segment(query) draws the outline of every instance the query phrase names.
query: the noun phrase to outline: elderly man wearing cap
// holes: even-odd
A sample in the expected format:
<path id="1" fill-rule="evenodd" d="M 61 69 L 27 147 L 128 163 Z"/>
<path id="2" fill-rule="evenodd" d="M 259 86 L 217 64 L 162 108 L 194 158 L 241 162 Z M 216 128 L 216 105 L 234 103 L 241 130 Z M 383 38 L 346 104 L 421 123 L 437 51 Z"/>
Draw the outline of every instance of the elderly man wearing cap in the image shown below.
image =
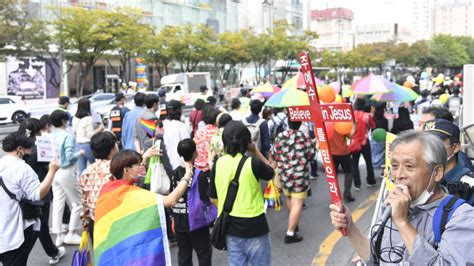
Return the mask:
<path id="1" fill-rule="evenodd" d="M 444 177 L 442 181 L 442 185 L 446 186 L 451 194 L 460 196 L 472 205 L 474 204 L 474 176 L 472 163 L 468 157 L 461 151 L 460 136 L 460 131 L 457 125 L 449 121 L 442 119 L 436 119 L 425 122 L 424 126 L 424 131 L 434 134 L 440 138 L 444 144 L 448 155 Z"/>

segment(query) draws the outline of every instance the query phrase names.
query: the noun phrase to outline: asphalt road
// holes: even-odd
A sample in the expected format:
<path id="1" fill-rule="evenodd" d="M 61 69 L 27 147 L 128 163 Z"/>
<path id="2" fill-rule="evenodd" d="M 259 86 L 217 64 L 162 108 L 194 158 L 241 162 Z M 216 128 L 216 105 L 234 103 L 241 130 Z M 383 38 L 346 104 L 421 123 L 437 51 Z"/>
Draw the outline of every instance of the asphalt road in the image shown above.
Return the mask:
<path id="1" fill-rule="evenodd" d="M 270 230 L 272 249 L 272 255 L 273 265 L 311 265 L 315 256 L 318 252 L 321 244 L 333 230 L 329 217 L 329 211 L 328 207 L 330 200 L 327 184 L 324 178 L 320 177 L 318 180 L 312 181 L 312 196 L 305 201 L 310 205 L 303 212 L 299 225 L 302 234 L 304 238 L 302 242 L 290 244 L 285 244 L 283 241 L 287 228 L 288 219 L 286 210 L 282 207 L 281 211 L 277 212 L 272 209 L 268 210 L 267 214 Z M 348 265 L 354 254 L 353 250 L 346 239 L 339 240 L 332 253 L 327 260 L 326 265 Z M 38 240 L 29 258 L 28 265 L 48 265 L 48 258 L 41 246 Z M 354 209 L 371 195 L 378 190 L 378 187 L 368 188 L 363 185 L 362 191 L 352 191 L 357 201 L 346 204 L 349 208 Z M 213 257 L 213 265 L 228 265 L 227 260 L 227 255 L 225 251 L 214 250 Z M 72 259 L 72 255 L 77 246 L 66 246 L 67 254 L 58 265 L 70 265 Z M 370 209 L 365 216 L 358 223 L 362 228 L 369 227 L 372 212 Z M 171 249 L 172 263 L 177 266 L 177 247 L 172 245 Z M 365 167 L 360 166 L 362 178 L 365 172 Z M 339 175 L 339 181 L 343 183 L 343 177 Z M 194 257 L 194 264 L 198 265 L 196 257 Z"/>

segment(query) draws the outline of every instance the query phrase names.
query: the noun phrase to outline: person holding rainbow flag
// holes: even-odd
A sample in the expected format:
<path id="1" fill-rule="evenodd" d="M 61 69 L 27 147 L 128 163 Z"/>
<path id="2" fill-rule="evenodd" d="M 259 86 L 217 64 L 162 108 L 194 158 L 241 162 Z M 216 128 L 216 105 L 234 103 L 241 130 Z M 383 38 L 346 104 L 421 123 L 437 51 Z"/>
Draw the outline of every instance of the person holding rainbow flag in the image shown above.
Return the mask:
<path id="1" fill-rule="evenodd" d="M 102 189 L 96 205 L 95 216 L 94 241 L 94 265 L 171 265 L 171 259 L 169 249 L 164 208 L 174 205 L 185 192 L 192 179 L 193 172 L 192 163 L 185 163 L 185 174 L 172 193 L 166 196 L 159 195 L 133 185 L 139 182 L 140 177 L 145 175 L 145 169 L 142 156 L 137 152 L 130 150 L 122 150 L 113 157 L 110 164 L 110 172 L 117 180 L 105 184 Z"/>

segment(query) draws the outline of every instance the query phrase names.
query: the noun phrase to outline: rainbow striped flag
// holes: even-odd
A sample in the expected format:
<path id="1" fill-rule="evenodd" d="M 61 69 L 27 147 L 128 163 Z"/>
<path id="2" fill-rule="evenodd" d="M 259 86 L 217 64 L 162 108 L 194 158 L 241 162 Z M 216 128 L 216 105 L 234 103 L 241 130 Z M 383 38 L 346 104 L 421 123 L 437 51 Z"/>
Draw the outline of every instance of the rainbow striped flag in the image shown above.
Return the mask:
<path id="1" fill-rule="evenodd" d="M 157 125 L 157 121 L 155 120 L 150 120 L 142 118 L 140 118 L 140 124 L 143 130 L 147 133 L 149 137 L 154 137 L 155 133 L 155 129 Z"/>
<path id="2" fill-rule="evenodd" d="M 162 196 L 129 184 L 126 180 L 117 180 L 104 185 L 97 202 L 95 213 L 94 238 L 94 265 L 171 265 L 171 259 L 168 245 L 165 215 L 162 200 Z"/>

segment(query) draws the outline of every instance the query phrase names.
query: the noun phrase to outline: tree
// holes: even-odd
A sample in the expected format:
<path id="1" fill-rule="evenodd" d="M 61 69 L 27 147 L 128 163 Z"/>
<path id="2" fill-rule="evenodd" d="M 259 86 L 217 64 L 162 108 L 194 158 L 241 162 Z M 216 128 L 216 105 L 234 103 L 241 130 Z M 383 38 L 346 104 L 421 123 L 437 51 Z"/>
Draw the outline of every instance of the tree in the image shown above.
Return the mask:
<path id="1" fill-rule="evenodd" d="M 302 35 L 291 36 L 287 33 L 295 28 L 285 20 L 280 20 L 274 22 L 275 27 L 271 39 L 272 45 L 275 50 L 274 58 L 272 59 L 285 61 L 285 65 L 282 72 L 282 80 L 286 80 L 286 76 L 287 76 L 291 68 L 290 67 L 293 62 L 298 61 L 299 55 L 302 51 L 310 51 L 313 49 L 310 45 L 311 42 L 318 38 L 318 35 L 314 32 L 309 31 L 305 31 Z"/>
<path id="2" fill-rule="evenodd" d="M 146 39 L 145 44 L 145 58 L 147 62 L 152 62 L 157 70 L 160 80 L 163 75 L 163 70 L 165 75 L 168 75 L 168 68 L 173 60 L 173 55 L 171 50 L 165 38 L 167 34 L 168 30 L 172 30 L 169 26 L 165 26 L 165 27 L 161 32 L 157 34 L 153 34 Z"/>
<path id="3" fill-rule="evenodd" d="M 218 69 L 219 77 L 221 84 L 224 80 L 228 81 L 228 77 L 230 72 L 234 69 L 236 65 L 240 64 L 244 64 L 250 62 L 250 57 L 248 49 L 245 42 L 244 32 L 239 32 L 234 33 L 230 32 L 225 32 L 218 35 L 215 42 L 212 46 L 211 53 L 210 57 L 215 66 Z"/>
<path id="4" fill-rule="evenodd" d="M 274 48 L 272 45 L 270 37 L 267 33 L 256 35 L 252 29 L 247 29 L 242 31 L 248 51 L 250 59 L 250 61 L 254 64 L 255 68 L 255 75 L 258 81 L 262 79 L 260 74 L 261 70 L 270 57 L 274 54 Z"/>
<path id="5" fill-rule="evenodd" d="M 119 58 L 122 66 L 122 71 L 119 73 L 121 80 L 127 84 L 130 81 L 132 68 L 131 63 L 132 58 L 137 56 L 140 54 L 144 55 L 146 51 L 146 39 L 152 35 L 152 30 L 151 26 L 140 22 L 141 16 L 141 12 L 133 9 L 118 9 L 115 11 L 121 14 L 119 16 L 115 16 L 119 21 L 120 26 L 117 29 L 115 33 L 117 36 L 115 40 L 116 48 L 119 54 Z"/>
<path id="6" fill-rule="evenodd" d="M 2 53 L 13 54 L 20 54 L 25 50 L 23 46 L 22 35 L 23 31 L 27 28 L 29 21 L 27 18 L 26 5 L 26 0 L 2 0 L 0 3 L 0 50 L 2 50 Z M 13 49 L 3 49 L 8 45 L 12 45 Z"/>
<path id="7" fill-rule="evenodd" d="M 84 89 L 84 82 L 86 77 L 98 59 L 103 57 L 107 51 L 112 51 L 116 46 L 116 40 L 119 34 L 119 29 L 122 25 L 120 18 L 122 15 L 117 13 L 103 10 L 88 10 L 80 8 L 62 8 L 62 18 L 54 22 L 58 40 L 64 45 L 66 59 L 77 63 L 79 71 L 76 84 L 76 88 L 78 96 L 82 96 Z"/>
<path id="8" fill-rule="evenodd" d="M 448 35 L 438 35 L 434 36 L 430 42 L 431 46 L 430 53 L 434 59 L 433 66 L 440 68 L 451 68 L 460 67 L 465 64 L 469 63 L 469 56 L 466 51 L 465 46 L 458 42 L 455 37 Z"/>
<path id="9" fill-rule="evenodd" d="M 165 27 L 167 35 L 166 36 L 166 41 L 174 58 L 179 64 L 182 72 L 190 72 L 194 71 L 200 62 L 204 62 L 209 59 L 210 49 L 210 43 L 212 39 L 213 33 L 212 29 L 207 27 L 204 25 L 193 25 L 189 24 L 187 25 L 172 27 Z"/>
<path id="10" fill-rule="evenodd" d="M 469 57 L 469 64 L 473 64 L 474 62 L 474 38 L 467 36 L 458 36 L 460 37 L 455 37 L 456 42 L 459 43 L 464 46 L 465 50 Z"/>

